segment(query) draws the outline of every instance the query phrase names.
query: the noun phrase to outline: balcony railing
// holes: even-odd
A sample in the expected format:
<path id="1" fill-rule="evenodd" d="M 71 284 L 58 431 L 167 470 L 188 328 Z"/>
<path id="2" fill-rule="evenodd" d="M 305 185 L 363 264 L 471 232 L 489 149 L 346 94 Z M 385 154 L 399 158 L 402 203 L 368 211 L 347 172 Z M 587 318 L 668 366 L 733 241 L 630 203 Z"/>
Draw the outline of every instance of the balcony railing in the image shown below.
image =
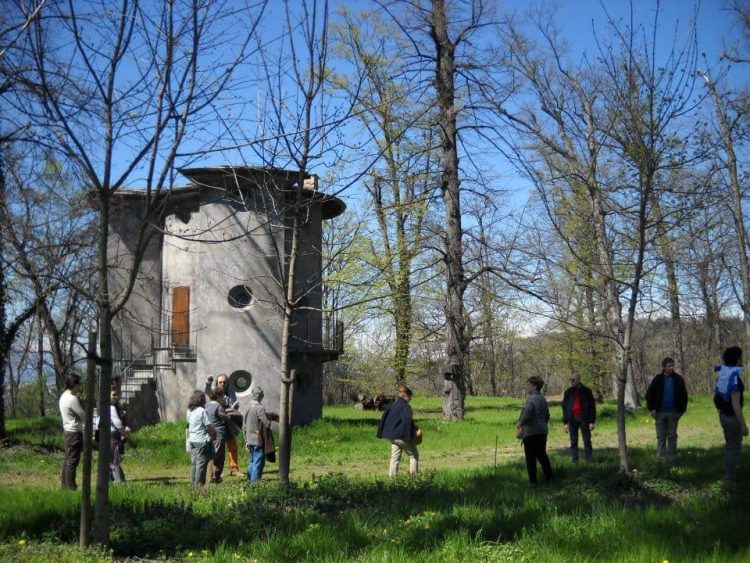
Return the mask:
<path id="1" fill-rule="evenodd" d="M 321 353 L 337 357 L 344 353 L 344 322 L 338 321 L 335 313 L 328 312 L 322 313 L 322 318 L 313 312 L 300 311 L 291 327 L 291 335 L 290 348 L 296 352 Z"/>

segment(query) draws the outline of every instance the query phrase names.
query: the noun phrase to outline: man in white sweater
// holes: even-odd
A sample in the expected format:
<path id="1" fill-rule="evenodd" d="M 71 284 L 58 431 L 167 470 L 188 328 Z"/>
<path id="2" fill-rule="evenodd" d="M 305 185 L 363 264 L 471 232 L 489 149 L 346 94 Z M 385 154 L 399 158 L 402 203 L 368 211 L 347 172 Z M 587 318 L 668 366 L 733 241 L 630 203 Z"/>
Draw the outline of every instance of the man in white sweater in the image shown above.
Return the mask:
<path id="1" fill-rule="evenodd" d="M 83 434 L 85 413 L 77 395 L 81 385 L 80 375 L 72 374 L 65 377 L 65 390 L 59 401 L 59 407 L 62 419 L 63 430 L 64 457 L 61 475 L 61 483 L 64 488 L 76 490 L 76 471 L 80 459 L 83 443 Z"/>

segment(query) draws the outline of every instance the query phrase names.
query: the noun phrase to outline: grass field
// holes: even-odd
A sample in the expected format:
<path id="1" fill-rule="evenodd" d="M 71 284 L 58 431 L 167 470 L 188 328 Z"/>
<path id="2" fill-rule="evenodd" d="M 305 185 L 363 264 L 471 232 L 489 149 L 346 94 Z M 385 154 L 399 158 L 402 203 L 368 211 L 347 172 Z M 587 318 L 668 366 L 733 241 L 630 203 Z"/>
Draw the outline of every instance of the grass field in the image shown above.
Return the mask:
<path id="1" fill-rule="evenodd" d="M 737 490 L 728 492 L 721 482 L 723 441 L 710 397 L 693 398 L 679 426 L 679 461 L 671 471 L 655 463 L 654 424 L 646 412 L 630 413 L 627 426 L 633 472 L 625 476 L 617 470 L 614 404 L 599 405 L 599 420 L 594 434 L 595 464 L 572 466 L 566 455 L 567 437 L 559 423 L 552 424 L 548 445 L 556 475 L 555 483 L 534 488 L 527 484 L 521 446 L 514 437 L 520 400 L 469 397 L 466 421 L 443 423 L 439 399 L 414 399 L 413 408 L 426 437 L 420 449 L 422 476 L 386 479 L 389 444 L 374 438 L 380 414 L 357 411 L 349 406 L 326 407 L 324 419 L 294 432 L 292 468 L 293 485 L 286 490 L 279 485 L 275 464 L 268 465 L 263 484 L 249 487 L 237 476 L 195 491 L 187 483 L 189 461 L 183 447 L 183 424 L 161 424 L 135 432 L 123 463 L 129 482 L 110 489 L 112 502 L 110 551 L 77 550 L 80 493 L 60 490 L 58 474 L 62 457 L 60 424 L 57 418 L 8 421 L 14 446 L 0 450 L 0 561 L 182 560 L 187 561 L 655 561 L 750 561 L 750 538 L 745 530 L 750 514 L 750 463 L 744 458 Z M 553 405 L 553 420 L 560 420 L 560 405 Z"/>

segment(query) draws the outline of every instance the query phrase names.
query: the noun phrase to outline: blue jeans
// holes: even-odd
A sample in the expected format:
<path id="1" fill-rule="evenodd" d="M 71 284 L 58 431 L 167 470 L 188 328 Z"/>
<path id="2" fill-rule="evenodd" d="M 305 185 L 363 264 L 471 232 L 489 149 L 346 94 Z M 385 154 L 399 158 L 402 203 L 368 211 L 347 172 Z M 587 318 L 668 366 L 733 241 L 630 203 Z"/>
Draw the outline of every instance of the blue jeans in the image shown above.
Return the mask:
<path id="1" fill-rule="evenodd" d="M 265 455 L 262 447 L 258 446 L 248 445 L 247 448 L 250 455 L 250 459 L 247 473 L 249 481 L 254 482 L 260 480 L 261 478 L 265 463 Z"/>

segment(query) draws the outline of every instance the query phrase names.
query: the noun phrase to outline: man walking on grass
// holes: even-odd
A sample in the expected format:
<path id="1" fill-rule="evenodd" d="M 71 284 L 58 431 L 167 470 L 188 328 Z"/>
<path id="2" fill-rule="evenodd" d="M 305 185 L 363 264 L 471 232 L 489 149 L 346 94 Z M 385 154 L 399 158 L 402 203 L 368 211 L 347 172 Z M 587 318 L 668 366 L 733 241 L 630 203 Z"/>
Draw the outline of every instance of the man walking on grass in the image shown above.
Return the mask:
<path id="1" fill-rule="evenodd" d="M 688 395 L 684 379 L 674 369 L 674 359 L 667 357 L 662 362 L 662 372 L 656 375 L 651 382 L 646 393 L 647 407 L 655 421 L 657 441 L 657 459 L 664 461 L 671 465 L 675 462 L 677 453 L 677 429 L 679 420 L 686 410 L 688 401 Z"/>
<path id="2" fill-rule="evenodd" d="M 574 372 L 570 378 L 571 386 L 564 393 L 562 404 L 564 426 L 570 437 L 570 451 L 573 464 L 577 464 L 579 460 L 578 439 L 579 428 L 583 439 L 586 462 L 593 462 L 593 451 L 591 437 L 591 433 L 594 429 L 596 418 L 596 406 L 591 389 L 582 384 L 580 374 Z"/>

